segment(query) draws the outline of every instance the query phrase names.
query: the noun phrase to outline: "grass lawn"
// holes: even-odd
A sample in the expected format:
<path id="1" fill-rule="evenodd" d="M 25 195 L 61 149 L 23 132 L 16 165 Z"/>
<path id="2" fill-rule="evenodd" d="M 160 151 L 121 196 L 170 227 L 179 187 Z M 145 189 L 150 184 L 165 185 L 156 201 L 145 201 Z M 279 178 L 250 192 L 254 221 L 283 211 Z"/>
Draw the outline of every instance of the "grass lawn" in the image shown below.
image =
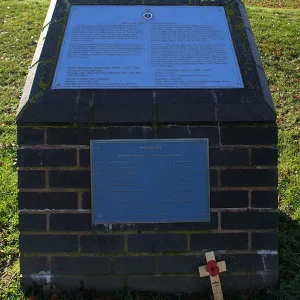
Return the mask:
<path id="1" fill-rule="evenodd" d="M 236 296 L 240 299 L 266 299 L 269 294 L 281 300 L 300 299 L 300 147 L 300 8 L 300 0 L 247 0 L 246 3 L 251 23 L 263 61 L 278 115 L 280 160 L 279 160 L 280 223 L 279 231 L 280 239 L 280 287 L 268 291 L 262 295 L 251 294 Z M 17 192 L 16 161 L 16 135 L 15 114 L 35 48 L 48 6 L 49 0 L 1 0 L 0 5 L 0 299 L 26 299 L 19 287 L 18 242 Z M 136 297 L 123 295 L 119 298 L 129 300 Z"/>

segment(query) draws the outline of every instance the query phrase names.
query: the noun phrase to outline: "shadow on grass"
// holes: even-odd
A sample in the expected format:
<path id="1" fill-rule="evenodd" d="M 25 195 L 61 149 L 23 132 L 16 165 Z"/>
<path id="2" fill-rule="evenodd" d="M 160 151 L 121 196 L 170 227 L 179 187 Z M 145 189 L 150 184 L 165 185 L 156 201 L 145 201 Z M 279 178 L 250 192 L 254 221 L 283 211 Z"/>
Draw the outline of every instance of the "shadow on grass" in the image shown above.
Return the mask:
<path id="1" fill-rule="evenodd" d="M 289 300 L 300 299 L 300 274 L 299 270 L 300 266 L 300 222 L 296 220 L 292 220 L 288 214 L 284 212 L 280 211 L 279 216 L 279 282 L 280 284 L 278 289 L 272 291 L 276 298 L 282 300 Z"/>
<path id="2" fill-rule="evenodd" d="M 292 219 L 288 214 L 282 211 L 279 211 L 279 285 L 276 287 L 272 287 L 266 290 L 258 291 L 251 291 L 235 295 L 227 295 L 226 300 L 267 300 L 271 299 L 286 300 L 295 300 L 300 299 L 300 274 L 299 270 L 300 266 L 300 222 Z"/>

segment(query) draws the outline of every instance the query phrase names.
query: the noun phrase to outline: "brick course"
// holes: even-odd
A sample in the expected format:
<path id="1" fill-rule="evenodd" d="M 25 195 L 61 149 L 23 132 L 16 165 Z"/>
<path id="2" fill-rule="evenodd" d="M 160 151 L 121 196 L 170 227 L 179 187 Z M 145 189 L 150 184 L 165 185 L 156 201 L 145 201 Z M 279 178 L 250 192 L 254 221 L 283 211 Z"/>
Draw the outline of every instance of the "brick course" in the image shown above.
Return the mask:
<path id="1" fill-rule="evenodd" d="M 75 235 L 30 235 L 26 234 L 26 235 L 21 234 L 19 243 L 20 245 L 20 252 L 23 253 L 71 253 L 78 252 L 78 237 Z"/>
<path id="2" fill-rule="evenodd" d="M 76 150 L 74 149 L 22 149 L 22 148 L 18 150 L 18 163 L 19 167 L 57 167 L 72 166 L 76 166 Z"/>
<path id="3" fill-rule="evenodd" d="M 24 255 L 20 256 L 20 272 L 23 274 L 29 274 L 38 273 L 42 270 L 46 271 L 49 269 L 47 260 L 48 261 L 46 256 L 22 256 Z"/>
<path id="4" fill-rule="evenodd" d="M 18 196 L 19 204 L 19 209 L 23 210 L 27 209 L 32 210 L 44 210 L 48 209 L 53 210 L 57 210 L 78 209 L 78 194 L 75 192 L 38 192 L 40 191 L 34 192 L 30 192 L 24 191 L 26 192 L 19 192 Z"/>
<path id="5" fill-rule="evenodd" d="M 30 213 L 32 214 L 20 214 L 19 217 L 19 230 L 22 231 L 46 231 L 46 214 L 36 214 Z"/>
<path id="6" fill-rule="evenodd" d="M 191 246 L 190 244 L 191 251 L 196 251 L 204 249 L 209 249 L 214 251 L 219 250 L 248 250 L 248 233 L 225 233 L 219 234 L 213 233 L 211 234 L 191 234 Z"/>
<path id="7" fill-rule="evenodd" d="M 51 188 L 90 188 L 90 172 L 88 171 L 76 170 L 68 171 L 63 170 L 59 171 L 50 171 L 49 174 L 49 184 Z"/>
<path id="8" fill-rule="evenodd" d="M 153 274 L 157 273 L 157 268 L 156 257 L 150 256 L 127 256 L 122 257 L 116 257 L 114 260 L 114 268 L 113 272 L 116 274 L 136 274 Z"/>
<path id="9" fill-rule="evenodd" d="M 252 202 L 252 207 L 261 208 L 277 208 L 278 202 L 278 195 L 277 191 L 252 191 L 252 197 L 251 204 Z"/>
<path id="10" fill-rule="evenodd" d="M 29 171 L 19 170 L 18 175 L 18 187 L 21 188 L 44 188 L 45 186 L 45 171 Z"/>
<path id="11" fill-rule="evenodd" d="M 24 145 L 22 144 L 29 145 L 36 145 L 43 144 L 44 142 L 44 129 L 42 128 L 36 129 L 28 127 L 21 128 L 19 127 L 17 131 L 17 139 L 18 145 Z"/>
<path id="12" fill-rule="evenodd" d="M 103 256 L 99 257 L 51 257 L 51 272 L 56 275 L 75 275 L 73 274 L 82 275 L 80 274 L 88 275 L 111 274 L 111 261 L 109 256 Z"/>
<path id="13" fill-rule="evenodd" d="M 239 208 L 248 207 L 249 199 L 249 193 L 246 189 L 242 191 L 212 191 L 211 194 L 210 198 L 211 204 L 211 208 Z"/>
<path id="14" fill-rule="evenodd" d="M 164 251 L 168 252 L 177 251 L 187 251 L 187 236 L 184 234 L 161 234 L 158 233 L 154 234 L 137 234 L 129 235 L 128 240 L 128 252 L 159 252 Z"/>
<path id="15" fill-rule="evenodd" d="M 125 238 L 124 235 L 84 235 L 80 237 L 80 245 L 82 253 L 92 253 L 111 252 L 109 253 L 118 252 L 123 252 L 124 250 L 124 242 Z"/>

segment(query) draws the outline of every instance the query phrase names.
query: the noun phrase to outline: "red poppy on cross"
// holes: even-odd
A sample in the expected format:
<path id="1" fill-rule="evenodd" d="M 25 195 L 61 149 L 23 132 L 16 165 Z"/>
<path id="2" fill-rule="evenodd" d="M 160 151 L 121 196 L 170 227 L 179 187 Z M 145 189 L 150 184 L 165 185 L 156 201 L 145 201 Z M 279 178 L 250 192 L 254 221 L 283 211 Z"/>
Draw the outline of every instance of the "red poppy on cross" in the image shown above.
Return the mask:
<path id="1" fill-rule="evenodd" d="M 201 266 L 198 268 L 199 270 L 200 277 L 210 276 L 211 284 L 214 297 L 214 300 L 223 300 L 223 295 L 220 281 L 219 277 L 219 273 L 227 271 L 226 270 L 226 265 L 225 261 L 217 262 L 216 263 L 214 252 L 212 251 L 213 252 L 209 252 L 205 253 L 207 264 L 206 266 Z"/>

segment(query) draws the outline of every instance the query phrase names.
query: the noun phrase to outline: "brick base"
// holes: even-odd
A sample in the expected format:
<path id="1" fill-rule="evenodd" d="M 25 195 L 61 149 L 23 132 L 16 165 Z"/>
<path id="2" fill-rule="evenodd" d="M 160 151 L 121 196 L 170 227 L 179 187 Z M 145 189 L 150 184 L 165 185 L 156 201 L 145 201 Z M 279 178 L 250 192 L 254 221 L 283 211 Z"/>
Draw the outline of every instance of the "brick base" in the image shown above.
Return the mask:
<path id="1" fill-rule="evenodd" d="M 221 126 L 167 126 L 154 129 L 150 127 L 97 127 L 93 128 L 81 127 L 18 127 L 18 141 L 20 232 L 20 243 L 22 283 L 26 287 L 43 284 L 49 282 L 63 289 L 91 288 L 106 291 L 127 287 L 134 290 L 147 290 L 161 292 L 209 292 L 209 278 L 199 278 L 197 266 L 205 264 L 204 253 L 212 250 L 216 251 L 217 260 L 226 260 L 228 271 L 220 276 L 226 292 L 266 287 L 277 282 L 278 257 L 277 230 L 277 130 L 274 124 L 254 126 L 240 125 Z M 89 151 L 90 139 L 155 138 L 209 138 L 210 150 L 211 223 L 136 224 L 102 225 L 92 226 L 91 221 Z"/>

